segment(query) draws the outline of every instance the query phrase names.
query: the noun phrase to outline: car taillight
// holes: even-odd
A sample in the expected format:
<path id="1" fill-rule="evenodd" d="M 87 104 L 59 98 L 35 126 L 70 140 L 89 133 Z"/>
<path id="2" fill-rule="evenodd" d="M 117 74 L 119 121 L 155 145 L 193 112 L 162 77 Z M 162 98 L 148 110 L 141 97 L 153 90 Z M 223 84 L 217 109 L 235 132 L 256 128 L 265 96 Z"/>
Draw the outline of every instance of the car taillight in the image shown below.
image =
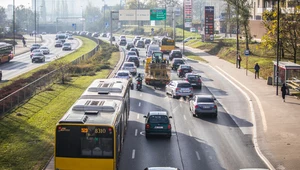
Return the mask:
<path id="1" fill-rule="evenodd" d="M 137 84 L 141 84 L 140 80 L 139 82 L 138 80 Z"/>
<path id="2" fill-rule="evenodd" d="M 191 90 L 189 91 L 193 91 L 193 88 L 191 86 L 189 89 Z"/>
<path id="3" fill-rule="evenodd" d="M 180 72 L 183 70 L 179 69 L 177 70 Z"/>
<path id="4" fill-rule="evenodd" d="M 197 105 L 195 105 L 195 109 L 196 109 L 200 106 Z"/>
<path id="5" fill-rule="evenodd" d="M 176 88 L 175 91 L 179 91 L 179 88 Z"/>
<path id="6" fill-rule="evenodd" d="M 201 83 L 201 79 L 198 79 L 198 82 Z"/>
<path id="7" fill-rule="evenodd" d="M 217 108 L 217 105 L 214 105 L 214 108 Z"/>
<path id="8" fill-rule="evenodd" d="M 168 129 L 171 129 L 171 124 L 168 124 Z"/>
<path id="9" fill-rule="evenodd" d="M 146 129 L 149 129 L 150 127 L 150 125 L 148 124 L 146 124 Z"/>

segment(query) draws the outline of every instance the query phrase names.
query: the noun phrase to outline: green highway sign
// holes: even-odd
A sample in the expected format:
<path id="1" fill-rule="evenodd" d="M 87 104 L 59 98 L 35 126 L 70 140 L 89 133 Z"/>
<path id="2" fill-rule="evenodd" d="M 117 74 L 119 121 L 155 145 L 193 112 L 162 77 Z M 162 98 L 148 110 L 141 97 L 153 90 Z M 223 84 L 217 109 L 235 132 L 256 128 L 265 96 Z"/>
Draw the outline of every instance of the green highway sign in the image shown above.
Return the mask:
<path id="1" fill-rule="evenodd" d="M 191 22 L 193 20 L 190 18 L 185 18 L 185 22 Z"/>
<path id="2" fill-rule="evenodd" d="M 150 20 L 166 20 L 166 9 L 150 9 Z"/>

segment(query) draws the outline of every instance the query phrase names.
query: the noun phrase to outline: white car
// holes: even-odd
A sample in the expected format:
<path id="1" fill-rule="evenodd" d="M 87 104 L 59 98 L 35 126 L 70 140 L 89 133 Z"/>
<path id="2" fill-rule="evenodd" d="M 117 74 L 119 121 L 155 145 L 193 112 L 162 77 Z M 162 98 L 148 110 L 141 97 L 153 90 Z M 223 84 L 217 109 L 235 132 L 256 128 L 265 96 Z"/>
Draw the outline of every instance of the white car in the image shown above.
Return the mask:
<path id="1" fill-rule="evenodd" d="M 135 76 L 137 73 L 137 67 L 136 67 L 134 62 L 124 62 L 124 63 L 121 68 L 121 70 L 128 70 L 131 74 L 131 75 Z"/>
<path id="2" fill-rule="evenodd" d="M 42 46 L 38 49 L 44 53 L 42 54 L 50 54 L 50 52 L 49 48 L 45 46 Z"/>
<path id="3" fill-rule="evenodd" d="M 132 78 L 132 77 L 129 71 L 127 70 L 119 70 L 115 75 L 114 77 L 117 78 L 123 78 L 129 80 Z"/>

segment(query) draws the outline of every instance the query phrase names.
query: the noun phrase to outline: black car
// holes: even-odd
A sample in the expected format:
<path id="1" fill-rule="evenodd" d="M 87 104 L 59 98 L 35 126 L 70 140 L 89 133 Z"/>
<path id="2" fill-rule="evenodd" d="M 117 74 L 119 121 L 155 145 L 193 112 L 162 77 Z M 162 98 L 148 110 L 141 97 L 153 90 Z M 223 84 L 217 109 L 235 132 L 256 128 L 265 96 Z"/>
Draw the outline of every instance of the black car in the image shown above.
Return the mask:
<path id="1" fill-rule="evenodd" d="M 30 49 L 31 53 L 34 49 L 38 49 L 42 46 L 39 44 L 32 44 L 31 48 Z"/>
<path id="2" fill-rule="evenodd" d="M 144 116 L 145 120 L 145 135 L 147 139 L 150 135 L 163 135 L 167 137 L 167 138 L 171 138 L 172 134 L 170 120 L 171 117 L 172 119 L 172 116 L 169 116 L 167 112 L 165 111 L 152 111 L 148 112 L 147 116 Z"/>
<path id="3" fill-rule="evenodd" d="M 182 54 L 180 50 L 173 50 L 170 52 L 169 59 L 171 61 L 175 58 L 182 58 Z"/>
<path id="4" fill-rule="evenodd" d="M 119 43 L 120 46 L 125 46 L 127 43 L 128 42 L 124 39 L 121 39 Z"/>
<path id="5" fill-rule="evenodd" d="M 180 64 L 177 70 L 177 73 L 178 77 L 184 77 L 186 73 L 191 73 L 193 71 L 191 66 L 183 64 L 181 66 Z"/>
<path id="6" fill-rule="evenodd" d="M 200 89 L 202 88 L 202 83 L 201 76 L 197 74 L 193 73 L 186 73 L 185 75 L 185 79 L 194 87 L 196 87 Z"/>
<path id="7" fill-rule="evenodd" d="M 181 64 L 185 64 L 184 60 L 181 58 L 176 58 L 172 60 L 171 66 L 172 70 L 177 70 L 178 68 Z"/>
<path id="8" fill-rule="evenodd" d="M 130 51 L 135 51 L 138 57 L 139 57 L 139 50 L 136 48 L 130 48 L 129 52 Z"/>
<path id="9" fill-rule="evenodd" d="M 136 67 L 139 67 L 140 66 L 140 62 L 138 57 L 134 56 L 130 56 L 127 58 L 127 62 L 134 62 Z"/>
<path id="10" fill-rule="evenodd" d="M 126 45 L 126 50 L 131 50 L 129 49 L 134 48 L 134 44 L 132 42 L 128 42 Z"/>

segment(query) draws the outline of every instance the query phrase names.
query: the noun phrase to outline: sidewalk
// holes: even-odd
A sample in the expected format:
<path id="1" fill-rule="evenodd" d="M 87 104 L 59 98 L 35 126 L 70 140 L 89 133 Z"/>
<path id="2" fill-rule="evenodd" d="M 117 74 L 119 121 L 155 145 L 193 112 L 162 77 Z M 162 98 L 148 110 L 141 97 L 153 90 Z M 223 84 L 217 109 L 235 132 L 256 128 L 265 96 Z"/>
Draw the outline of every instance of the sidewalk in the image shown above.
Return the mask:
<path id="1" fill-rule="evenodd" d="M 31 51 L 30 50 L 31 45 L 35 43 L 35 38 L 34 36 L 32 37 L 28 35 L 24 35 L 26 43 L 26 46 L 28 47 L 23 47 L 23 45 L 22 40 L 15 40 L 17 41 L 17 45 L 15 47 L 15 56 Z M 42 43 L 41 38 L 40 40 L 39 35 L 37 35 L 36 40 L 37 43 Z"/>
<path id="2" fill-rule="evenodd" d="M 254 74 L 248 70 L 248 75 L 246 75 L 246 70 L 242 68 L 238 70 L 235 65 L 219 58 L 219 57 L 210 55 L 201 50 L 185 46 L 185 50 L 192 52 L 209 62 L 210 65 L 219 70 L 223 70 L 225 75 L 232 80 L 237 80 L 237 85 L 249 95 L 255 107 L 255 118 L 257 127 L 257 138 L 259 147 L 264 156 L 268 159 L 275 168 L 279 170 L 293 170 L 300 169 L 300 139 L 299 141 L 300 133 L 300 100 L 299 100 L 292 96 L 286 96 L 286 102 L 282 102 L 280 87 L 279 88 L 279 95 L 276 97 L 276 86 L 271 86 L 267 85 L 267 80 L 261 79 L 254 79 Z M 265 115 L 265 123 L 262 115 Z M 182 44 L 178 46 L 182 49 Z M 261 110 L 260 108 L 261 103 Z"/>

